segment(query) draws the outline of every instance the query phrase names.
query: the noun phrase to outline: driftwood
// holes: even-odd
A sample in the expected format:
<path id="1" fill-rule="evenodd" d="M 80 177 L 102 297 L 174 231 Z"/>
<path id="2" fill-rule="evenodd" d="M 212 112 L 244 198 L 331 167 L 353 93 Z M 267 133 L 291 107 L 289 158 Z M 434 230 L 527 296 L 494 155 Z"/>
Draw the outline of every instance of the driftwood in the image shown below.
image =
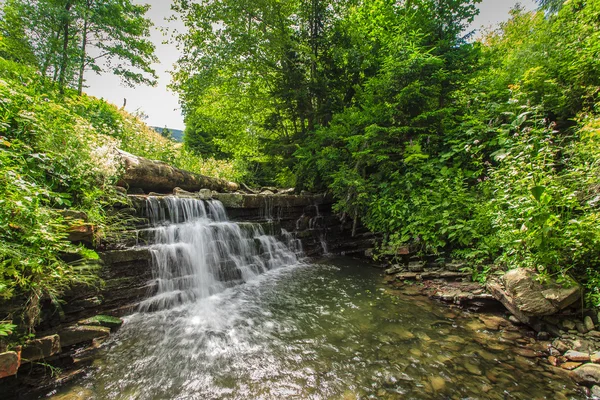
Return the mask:
<path id="1" fill-rule="evenodd" d="M 207 189 L 214 190 L 218 192 L 228 192 L 235 191 L 239 188 L 238 184 L 221 179 L 213 178 L 176 168 L 160 161 L 151 160 L 118 150 L 118 153 L 122 160 L 125 171 L 121 181 L 117 184 L 119 186 L 143 189 L 146 193 L 152 191 L 162 193 L 170 193 L 177 187 L 190 192 L 198 191 L 202 189 Z"/>

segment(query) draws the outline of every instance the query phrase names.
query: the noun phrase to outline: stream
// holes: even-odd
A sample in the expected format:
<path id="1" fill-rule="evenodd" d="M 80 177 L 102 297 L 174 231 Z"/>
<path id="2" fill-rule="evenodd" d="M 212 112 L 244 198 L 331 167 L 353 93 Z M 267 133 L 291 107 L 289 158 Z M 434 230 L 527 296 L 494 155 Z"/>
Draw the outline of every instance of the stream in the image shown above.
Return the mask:
<path id="1" fill-rule="evenodd" d="M 121 329 L 102 350 L 86 377 L 55 394 L 54 399 L 390 399 L 540 399 L 583 398 L 574 383 L 545 371 L 532 360 L 510 354 L 511 344 L 497 332 L 487 332 L 476 317 L 421 298 L 403 298 L 387 293 L 381 284 L 381 276 L 376 270 L 348 258 L 330 258 L 314 264 L 300 264 L 267 272 L 250 281 L 204 299 L 166 310 L 129 316 Z"/>
<path id="2" fill-rule="evenodd" d="M 230 222 L 221 202 L 171 197 L 147 199 L 148 230 L 142 235 L 152 239 L 144 244 L 151 251 L 155 291 L 99 350 L 85 376 L 53 391 L 46 396 L 56 400 L 95 399 L 345 399 L 574 399 L 583 397 L 579 389 L 567 376 L 554 374 L 541 366 L 538 359 L 526 358 L 511 351 L 523 336 L 517 332 L 488 332 L 477 316 L 447 307 L 422 297 L 408 297 L 384 288 L 380 271 L 361 261 L 338 256 L 310 262 L 303 257 L 301 243 L 284 230 L 277 236 L 266 233 L 261 225 Z"/>

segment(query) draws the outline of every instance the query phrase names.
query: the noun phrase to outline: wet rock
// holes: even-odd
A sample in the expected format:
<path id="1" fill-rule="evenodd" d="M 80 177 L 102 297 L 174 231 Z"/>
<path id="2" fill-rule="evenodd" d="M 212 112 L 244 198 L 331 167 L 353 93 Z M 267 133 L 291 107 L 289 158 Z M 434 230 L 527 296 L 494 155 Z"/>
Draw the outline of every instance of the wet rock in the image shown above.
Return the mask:
<path id="1" fill-rule="evenodd" d="M 20 352 L 10 351 L 8 352 L 0 353 L 0 379 L 6 377 L 16 375 L 17 371 L 20 366 Z"/>
<path id="2" fill-rule="evenodd" d="M 600 363 L 600 352 L 593 352 L 590 356 L 590 361 L 594 363 Z"/>
<path id="3" fill-rule="evenodd" d="M 488 290 L 497 300 L 501 301 L 512 314 L 524 323 L 533 324 L 535 317 L 548 316 L 556 313 L 572 304 L 579 299 L 580 291 L 578 286 L 568 287 L 563 287 L 554 282 L 547 285 L 543 285 L 538 282 L 536 274 L 532 271 L 522 268 L 517 268 L 507 272 L 499 281 L 490 281 L 487 286 Z"/>
<path id="4" fill-rule="evenodd" d="M 482 373 L 479 367 L 469 362 L 468 362 L 464 364 L 465 369 L 470 373 L 474 375 L 478 375 L 478 376 L 482 375 Z"/>
<path id="5" fill-rule="evenodd" d="M 587 353 L 572 350 L 568 350 L 564 355 L 564 357 L 571 361 L 582 362 L 586 362 L 590 360 L 590 355 Z"/>
<path id="6" fill-rule="evenodd" d="M 549 340 L 551 336 L 550 333 L 543 331 L 539 332 L 538 332 L 536 336 L 538 340 L 543 340 L 541 341 Z"/>
<path id="7" fill-rule="evenodd" d="M 98 315 L 78 322 L 79 325 L 98 326 L 110 328 L 111 331 L 113 332 L 119 329 L 123 325 L 123 320 L 119 318 L 105 315 Z"/>
<path id="8" fill-rule="evenodd" d="M 409 353 L 417 358 L 423 357 L 421 356 L 423 355 L 422 351 L 417 348 L 411 348 L 409 351 Z"/>
<path id="9" fill-rule="evenodd" d="M 575 369 L 571 373 L 571 377 L 577 382 L 581 384 L 590 385 L 596 385 L 600 384 L 600 365 L 591 363 L 587 363 Z"/>
<path id="10" fill-rule="evenodd" d="M 421 262 L 410 262 L 408 266 L 408 270 L 411 272 L 423 272 L 424 270 L 425 263 Z"/>
<path id="11" fill-rule="evenodd" d="M 548 357 L 548 361 L 551 365 L 555 366 L 558 366 L 559 362 L 558 358 L 554 356 L 550 356 Z"/>
<path id="12" fill-rule="evenodd" d="M 385 273 L 388 275 L 393 275 L 401 272 L 405 269 L 397 263 L 390 268 L 385 270 Z"/>
<path id="13" fill-rule="evenodd" d="M 577 368 L 583 364 L 580 362 L 576 362 L 568 361 L 570 362 L 566 362 L 560 365 L 561 368 L 567 370 L 573 370 Z"/>
<path id="14" fill-rule="evenodd" d="M 584 323 L 578 321 L 577 323 L 576 321 L 576 328 L 579 333 L 584 334 L 588 332 L 588 330 L 585 325 Z"/>
<path id="15" fill-rule="evenodd" d="M 492 330 L 499 330 L 504 327 L 506 327 L 510 325 L 509 321 L 499 316 L 490 315 L 483 314 L 477 316 L 484 324 L 487 329 Z"/>
<path id="16" fill-rule="evenodd" d="M 446 382 L 445 382 L 444 378 L 443 378 L 439 376 L 435 376 L 430 378 L 430 383 L 432 387 L 435 392 L 442 391 L 445 389 Z"/>
<path id="17" fill-rule="evenodd" d="M 562 323 L 563 328 L 568 331 L 576 328 L 576 324 L 574 321 L 570 320 L 563 320 Z"/>
<path id="18" fill-rule="evenodd" d="M 110 328 L 97 326 L 73 326 L 59 332 L 61 347 L 67 347 L 73 345 L 92 341 L 93 339 L 109 337 L 110 332 Z"/>
<path id="19" fill-rule="evenodd" d="M 213 195 L 213 191 L 209 189 L 201 189 L 198 193 L 199 198 L 202 200 L 207 200 L 212 199 Z"/>
<path id="20" fill-rule="evenodd" d="M 21 356 L 23 360 L 29 362 L 47 358 L 60 352 L 61 348 L 60 339 L 59 335 L 53 335 L 29 341 L 23 346 Z"/>
<path id="21" fill-rule="evenodd" d="M 535 358 L 539 356 L 540 354 L 535 351 L 534 350 L 525 348 L 518 347 L 513 349 L 514 353 L 527 358 Z"/>
<path id="22" fill-rule="evenodd" d="M 558 339 L 555 339 L 552 343 L 552 347 L 553 347 L 561 353 L 559 354 L 562 354 L 569 350 L 569 345 L 562 340 Z"/>
<path id="23" fill-rule="evenodd" d="M 585 316 L 584 321 L 584 325 L 587 330 L 587 331 L 591 331 L 595 329 L 595 326 L 593 321 L 591 317 L 589 316 Z"/>

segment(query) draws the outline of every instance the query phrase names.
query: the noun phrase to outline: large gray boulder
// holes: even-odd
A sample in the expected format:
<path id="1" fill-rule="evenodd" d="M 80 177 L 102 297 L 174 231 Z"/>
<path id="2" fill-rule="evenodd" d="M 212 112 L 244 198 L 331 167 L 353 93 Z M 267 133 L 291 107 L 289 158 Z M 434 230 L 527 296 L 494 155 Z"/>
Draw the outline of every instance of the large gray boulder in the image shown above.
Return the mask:
<path id="1" fill-rule="evenodd" d="M 555 314 L 576 302 L 580 298 L 581 290 L 577 285 L 566 287 L 553 282 L 542 284 L 537 280 L 538 274 L 528 269 L 518 268 L 509 271 L 498 280 L 492 280 L 487 285 L 488 291 L 522 322 L 534 326 L 538 318 Z"/>
<path id="2" fill-rule="evenodd" d="M 591 386 L 600 384 L 600 365 L 592 363 L 588 363 L 581 366 L 570 372 L 571 377 L 578 383 Z"/>

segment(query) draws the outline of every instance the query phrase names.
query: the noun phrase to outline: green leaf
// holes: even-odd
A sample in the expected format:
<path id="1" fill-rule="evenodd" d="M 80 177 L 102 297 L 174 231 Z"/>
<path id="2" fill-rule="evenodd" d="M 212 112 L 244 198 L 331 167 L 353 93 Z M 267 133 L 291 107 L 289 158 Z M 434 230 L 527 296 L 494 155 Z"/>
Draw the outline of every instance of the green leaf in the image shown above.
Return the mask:
<path id="1" fill-rule="evenodd" d="M 538 202 L 540 201 L 542 196 L 546 189 L 546 187 L 544 186 L 535 186 L 530 189 L 532 194 L 534 197 Z"/>

